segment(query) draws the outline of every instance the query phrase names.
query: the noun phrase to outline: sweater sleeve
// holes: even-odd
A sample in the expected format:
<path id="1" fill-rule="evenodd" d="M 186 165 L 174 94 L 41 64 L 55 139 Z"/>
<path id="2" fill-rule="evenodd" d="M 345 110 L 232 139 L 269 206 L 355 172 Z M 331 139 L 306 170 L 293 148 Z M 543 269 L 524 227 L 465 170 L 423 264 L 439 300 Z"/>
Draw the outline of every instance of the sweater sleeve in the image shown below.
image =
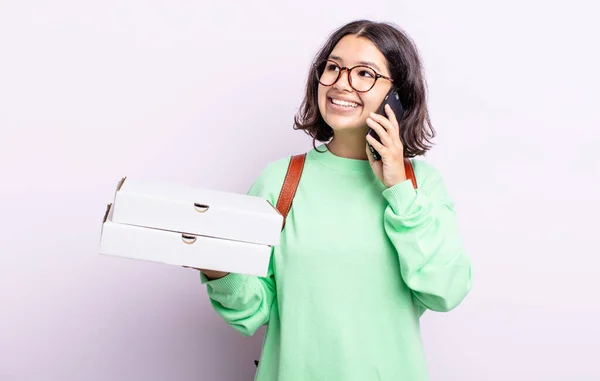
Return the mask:
<path id="1" fill-rule="evenodd" d="M 432 166 L 422 161 L 412 160 L 418 187 L 415 191 L 409 179 L 383 191 L 387 204 L 384 214 L 384 224 L 386 233 L 397 251 L 403 279 L 406 285 L 412 290 L 413 296 L 421 308 L 437 311 L 449 311 L 458 306 L 472 288 L 472 273 L 471 262 L 463 246 L 456 220 L 454 205 L 447 192 L 441 174 Z"/>
<path id="2" fill-rule="evenodd" d="M 276 303 L 276 289 L 274 269 L 275 267 L 272 247 L 267 277 L 262 277 L 231 273 L 220 279 L 209 280 L 204 274 L 200 274 L 202 284 L 206 285 L 210 302 L 214 310 L 231 326 L 245 336 L 251 336 L 263 325 L 268 324 L 273 303 Z M 273 205 L 278 195 L 283 177 L 280 173 L 287 167 L 287 163 L 280 161 L 269 165 L 252 185 L 247 194 L 264 198 Z"/>
<path id="3" fill-rule="evenodd" d="M 201 282 L 207 286 L 207 291 L 212 308 L 232 327 L 245 336 L 251 336 L 263 325 L 268 324 L 270 316 L 271 307 L 276 298 L 275 282 L 272 263 L 273 255 L 270 262 L 267 277 L 260 277 L 231 273 L 220 279 L 210 280 L 201 272 Z"/>

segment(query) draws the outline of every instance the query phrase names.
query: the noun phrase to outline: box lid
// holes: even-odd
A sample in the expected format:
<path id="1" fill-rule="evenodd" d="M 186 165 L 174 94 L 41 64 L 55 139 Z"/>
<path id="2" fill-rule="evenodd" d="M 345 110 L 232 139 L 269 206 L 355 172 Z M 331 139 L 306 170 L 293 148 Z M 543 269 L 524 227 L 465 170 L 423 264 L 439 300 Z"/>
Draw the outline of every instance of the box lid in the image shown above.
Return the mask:
<path id="1" fill-rule="evenodd" d="M 178 184 L 168 184 L 163 182 L 134 179 L 125 177 L 119 182 L 115 195 L 111 221 L 116 223 L 167 230 L 171 231 L 266 245 L 279 245 L 283 216 L 266 200 L 256 196 L 191 187 Z"/>

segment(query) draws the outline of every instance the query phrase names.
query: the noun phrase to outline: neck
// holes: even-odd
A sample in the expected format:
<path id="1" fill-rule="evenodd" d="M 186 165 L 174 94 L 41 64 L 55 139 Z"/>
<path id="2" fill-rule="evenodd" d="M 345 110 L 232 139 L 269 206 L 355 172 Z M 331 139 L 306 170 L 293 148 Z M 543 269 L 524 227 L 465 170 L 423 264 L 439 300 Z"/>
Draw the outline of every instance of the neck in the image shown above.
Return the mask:
<path id="1" fill-rule="evenodd" d="M 334 132 L 334 136 L 330 142 L 326 145 L 329 151 L 336 156 L 352 159 L 367 160 L 366 147 L 366 139 L 364 131 L 360 130 L 361 131 L 354 131 Z"/>

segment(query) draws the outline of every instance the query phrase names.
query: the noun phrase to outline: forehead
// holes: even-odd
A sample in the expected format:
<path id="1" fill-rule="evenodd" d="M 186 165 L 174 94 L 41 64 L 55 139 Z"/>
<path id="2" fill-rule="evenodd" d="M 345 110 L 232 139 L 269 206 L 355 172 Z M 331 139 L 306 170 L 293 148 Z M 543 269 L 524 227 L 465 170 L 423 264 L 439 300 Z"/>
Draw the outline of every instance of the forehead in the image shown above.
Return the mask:
<path id="1" fill-rule="evenodd" d="M 383 71 L 387 71 L 387 61 L 377 46 L 368 39 L 364 37 L 357 37 L 353 35 L 347 35 L 338 42 L 332 51 L 329 57 L 331 58 L 335 57 L 341 64 L 348 66 L 363 64 L 368 64 L 381 72 Z"/>

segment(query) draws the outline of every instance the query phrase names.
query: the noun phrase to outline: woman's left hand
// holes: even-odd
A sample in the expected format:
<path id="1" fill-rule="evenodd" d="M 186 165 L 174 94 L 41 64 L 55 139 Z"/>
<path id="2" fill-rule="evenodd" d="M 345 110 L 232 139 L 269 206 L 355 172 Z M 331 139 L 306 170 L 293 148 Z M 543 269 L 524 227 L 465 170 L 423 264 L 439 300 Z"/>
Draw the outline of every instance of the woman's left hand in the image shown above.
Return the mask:
<path id="1" fill-rule="evenodd" d="M 381 160 L 375 161 L 367 143 L 366 150 L 372 169 L 379 180 L 388 188 L 393 186 L 407 179 L 404 166 L 404 158 L 403 154 L 404 150 L 403 144 L 400 137 L 399 126 L 398 122 L 390 106 L 386 104 L 385 109 L 388 118 L 371 112 L 366 124 L 375 131 L 380 137 L 381 143 L 371 136 L 367 134 L 367 142 L 371 144 L 381 157 Z"/>

